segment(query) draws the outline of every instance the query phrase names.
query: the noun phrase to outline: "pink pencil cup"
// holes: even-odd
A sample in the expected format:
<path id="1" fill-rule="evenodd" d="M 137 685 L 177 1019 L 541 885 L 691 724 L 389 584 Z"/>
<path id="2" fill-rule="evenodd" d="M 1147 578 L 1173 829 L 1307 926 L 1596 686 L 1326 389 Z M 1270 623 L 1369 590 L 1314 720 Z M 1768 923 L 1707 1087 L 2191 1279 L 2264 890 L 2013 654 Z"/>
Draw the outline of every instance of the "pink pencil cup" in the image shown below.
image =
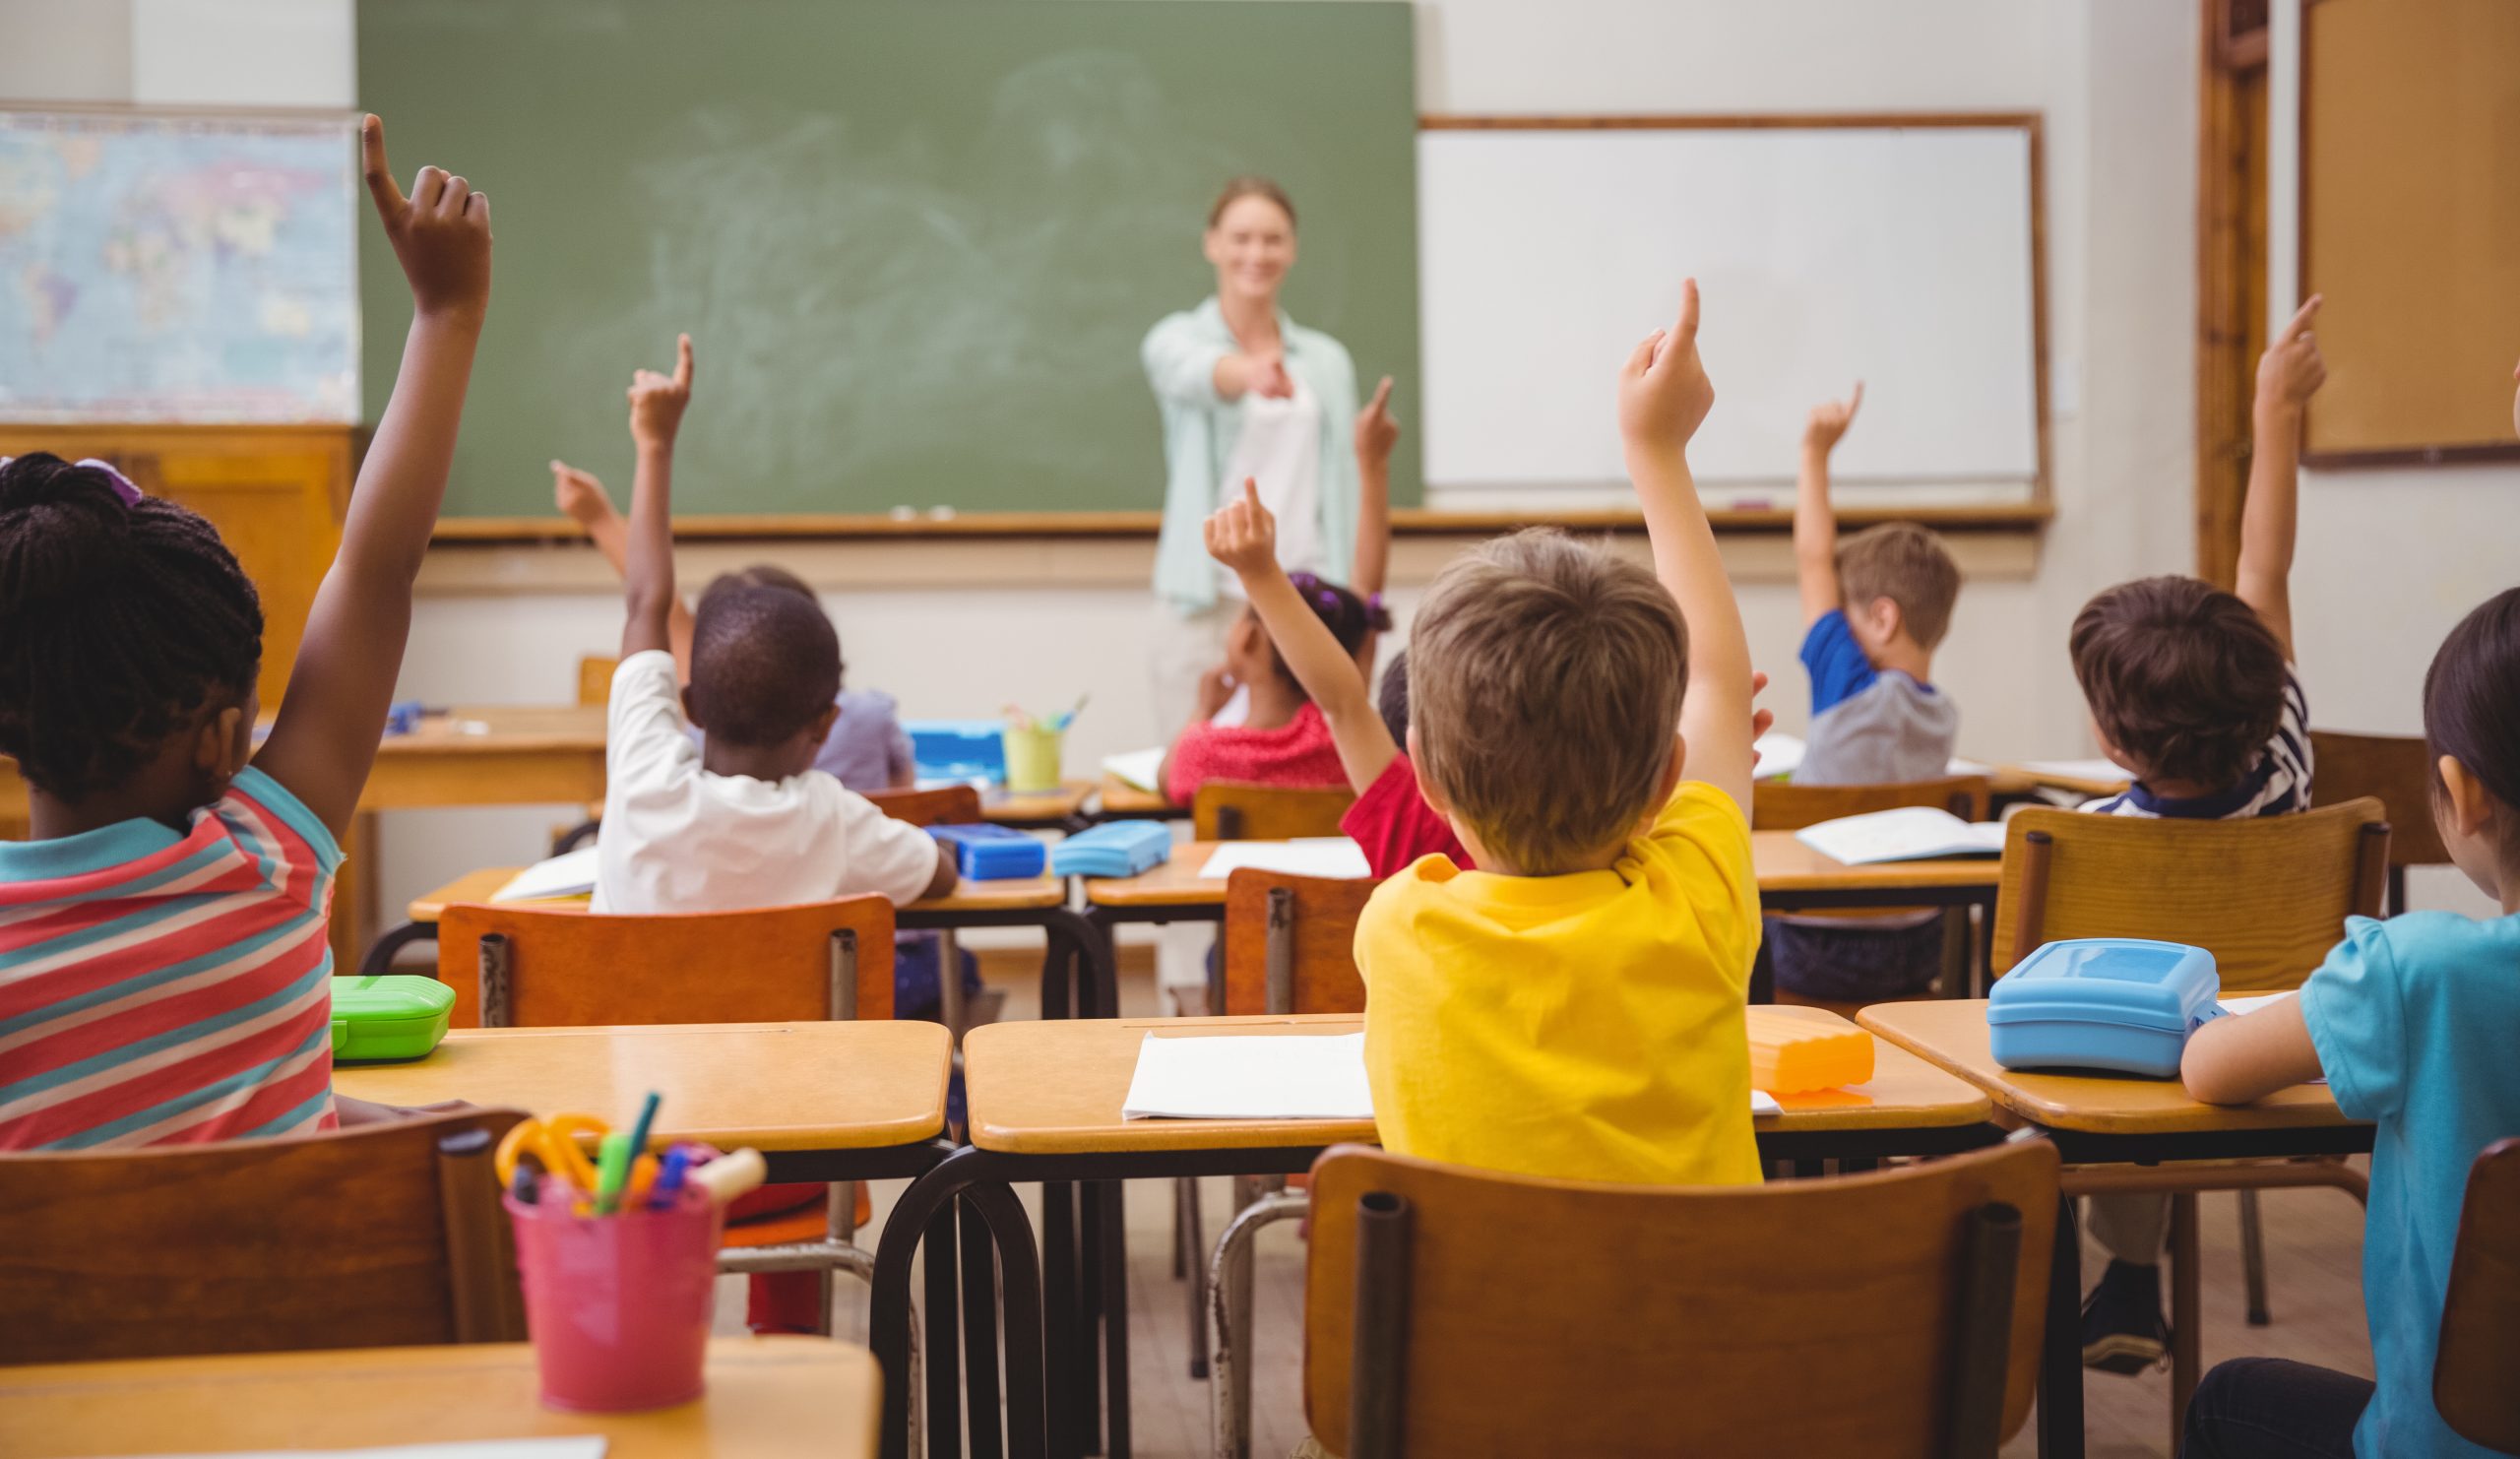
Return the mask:
<path id="1" fill-rule="evenodd" d="M 608 1217 L 574 1216 L 566 1187 L 553 1183 L 542 1204 L 528 1206 L 503 1196 L 513 1224 L 530 1334 L 537 1357 L 542 1402 L 550 1408 L 584 1412 L 629 1412 L 678 1405 L 701 1395 L 722 1227 L 721 1211 L 699 1191 L 687 1188 L 671 1210 L 633 1209 Z"/>

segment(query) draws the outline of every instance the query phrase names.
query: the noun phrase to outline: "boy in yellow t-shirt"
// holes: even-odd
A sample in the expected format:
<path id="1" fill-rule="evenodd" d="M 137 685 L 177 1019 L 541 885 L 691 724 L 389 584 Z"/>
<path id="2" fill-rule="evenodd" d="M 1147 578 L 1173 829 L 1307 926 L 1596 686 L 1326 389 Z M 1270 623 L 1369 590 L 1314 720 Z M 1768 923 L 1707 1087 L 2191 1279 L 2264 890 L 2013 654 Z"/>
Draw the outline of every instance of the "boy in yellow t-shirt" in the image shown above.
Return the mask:
<path id="1" fill-rule="evenodd" d="M 1755 1183 L 1761 1175 L 1750 1120 L 1744 1000 L 1760 925 L 1745 808 L 1750 799 L 1752 672 L 1740 618 L 1683 453 L 1714 397 L 1696 349 L 1698 291 L 1687 282 L 1677 325 L 1641 343 L 1620 373 L 1618 418 L 1652 543 L 1657 574 L 1552 532 L 1528 532 L 1491 542 L 1445 571 L 1430 589 L 1412 627 L 1410 753 L 1427 802 L 1448 820 L 1480 869 L 1463 871 L 1440 854 L 1420 859 L 1377 889 L 1361 918 L 1354 950 L 1367 985 L 1366 1059 L 1382 1142 L 1394 1152 L 1554 1178 L 1650 1183 Z"/>

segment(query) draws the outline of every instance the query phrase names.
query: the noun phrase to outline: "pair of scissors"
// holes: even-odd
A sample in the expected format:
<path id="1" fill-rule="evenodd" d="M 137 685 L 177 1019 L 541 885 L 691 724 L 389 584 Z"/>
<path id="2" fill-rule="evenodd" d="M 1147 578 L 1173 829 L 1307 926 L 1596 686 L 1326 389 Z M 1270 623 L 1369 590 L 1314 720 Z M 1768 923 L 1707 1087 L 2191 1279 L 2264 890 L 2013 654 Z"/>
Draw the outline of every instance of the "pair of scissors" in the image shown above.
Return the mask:
<path id="1" fill-rule="evenodd" d="M 516 1167 L 521 1158 L 532 1156 L 548 1173 L 575 1187 L 578 1192 L 592 1197 L 598 1184 L 596 1163 L 589 1153 L 609 1130 L 607 1122 L 596 1116 L 580 1113 L 563 1113 L 544 1119 L 529 1117 L 510 1129 L 496 1151 L 494 1165 L 501 1185 L 512 1183 Z"/>

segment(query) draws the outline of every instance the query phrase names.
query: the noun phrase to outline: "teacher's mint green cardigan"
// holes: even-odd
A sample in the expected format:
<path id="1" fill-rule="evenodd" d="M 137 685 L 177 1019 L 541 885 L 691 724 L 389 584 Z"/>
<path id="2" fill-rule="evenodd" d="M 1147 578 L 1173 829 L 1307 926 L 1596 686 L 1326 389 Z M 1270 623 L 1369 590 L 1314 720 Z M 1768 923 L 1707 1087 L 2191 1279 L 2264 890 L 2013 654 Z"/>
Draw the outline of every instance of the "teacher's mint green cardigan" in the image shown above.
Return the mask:
<path id="1" fill-rule="evenodd" d="M 1230 462 L 1240 426 L 1240 402 L 1220 398 L 1212 381 L 1217 362 L 1239 349 L 1214 295 L 1193 309 L 1168 315 L 1151 328 L 1142 345 L 1142 361 L 1161 410 L 1166 462 L 1166 486 L 1154 582 L 1157 593 L 1185 614 L 1212 606 L 1218 599 L 1216 566 L 1204 551 L 1204 520 L 1221 504 L 1220 477 Z M 1321 437 L 1318 487 L 1321 543 L 1331 575 L 1345 579 L 1354 561 L 1359 491 L 1357 471 L 1349 439 L 1358 405 L 1354 364 L 1344 345 L 1327 334 L 1295 325 L 1282 310 L 1277 317 L 1286 366 L 1308 386 L 1321 405 Z"/>

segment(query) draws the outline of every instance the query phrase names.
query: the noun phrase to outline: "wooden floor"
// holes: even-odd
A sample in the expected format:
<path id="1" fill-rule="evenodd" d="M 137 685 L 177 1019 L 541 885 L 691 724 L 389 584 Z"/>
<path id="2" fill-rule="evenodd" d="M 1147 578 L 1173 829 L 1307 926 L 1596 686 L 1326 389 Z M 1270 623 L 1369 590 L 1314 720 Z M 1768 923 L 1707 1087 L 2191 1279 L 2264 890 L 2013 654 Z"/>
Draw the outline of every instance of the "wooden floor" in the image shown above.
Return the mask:
<path id="1" fill-rule="evenodd" d="M 2268 1191 L 2263 1196 L 2273 1324 L 2254 1330 L 2244 1325 L 2236 1197 L 2203 1197 L 2205 1362 L 2251 1354 L 2285 1356 L 2369 1375 L 2371 1366 L 2360 1288 L 2361 1209 L 2343 1192 L 2318 1189 Z M 1128 1191 L 1134 1452 L 1144 1459 L 1174 1459 L 1209 1453 L 1207 1384 L 1188 1377 L 1187 1294 L 1169 1271 L 1170 1192 L 1162 1183 L 1134 1182 Z M 1302 1437 L 1300 1319 L 1303 1248 L 1293 1222 L 1266 1230 L 1257 1242 L 1254 1455 L 1266 1459 L 1287 1455 Z M 2087 1373 L 2086 1422 L 2092 1459 L 2172 1455 L 2166 1368 L 2131 1377 Z M 1123 1008 L 1132 1015 L 1158 1012 L 1159 999 L 1144 959 L 1124 959 Z M 985 964 L 991 983 L 1008 990 L 1006 1018 L 1030 1018 L 1036 1005 L 1029 977 L 1004 976 L 997 957 Z M 1204 1182 L 1208 1238 L 1213 1241 L 1230 1205 L 1227 1180 Z M 722 1289 L 718 1324 L 723 1331 L 741 1331 L 741 1281 L 727 1278 Z M 843 1289 L 842 1336 L 863 1337 L 863 1294 Z M 2036 1453 L 2030 1427 L 2002 1450 L 2008 1456 Z M 898 1182 L 877 1188 L 878 1218 L 900 1187 Z M 2098 1272 L 2106 1258 L 2086 1243 L 2086 1274 Z"/>

